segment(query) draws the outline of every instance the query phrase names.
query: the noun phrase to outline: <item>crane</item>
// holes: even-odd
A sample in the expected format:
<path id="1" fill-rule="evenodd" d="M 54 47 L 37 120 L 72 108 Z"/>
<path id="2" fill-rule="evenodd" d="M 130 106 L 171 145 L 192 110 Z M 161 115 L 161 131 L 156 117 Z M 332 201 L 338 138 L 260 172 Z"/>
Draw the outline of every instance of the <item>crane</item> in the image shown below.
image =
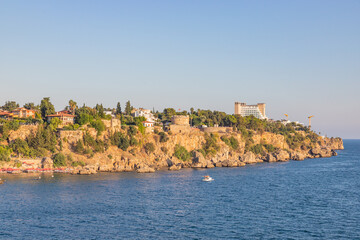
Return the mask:
<path id="1" fill-rule="evenodd" d="M 288 114 L 284 114 L 286 117 L 287 122 L 288 120 Z"/>
<path id="2" fill-rule="evenodd" d="M 309 121 L 309 131 L 311 128 L 311 118 L 315 116 L 313 115 L 308 117 Z"/>

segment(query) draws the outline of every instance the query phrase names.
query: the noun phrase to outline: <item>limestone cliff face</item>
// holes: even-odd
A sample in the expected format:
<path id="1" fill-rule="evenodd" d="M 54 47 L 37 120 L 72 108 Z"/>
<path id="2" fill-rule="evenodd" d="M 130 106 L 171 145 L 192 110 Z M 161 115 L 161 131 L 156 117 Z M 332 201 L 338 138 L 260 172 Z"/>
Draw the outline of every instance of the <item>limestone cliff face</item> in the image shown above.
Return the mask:
<path id="1" fill-rule="evenodd" d="M 261 142 L 265 142 L 266 144 L 270 144 L 277 148 L 289 149 L 287 148 L 289 148 L 288 144 L 287 144 L 284 136 L 283 135 L 275 134 L 267 132 L 262 133 L 264 134 L 257 134 L 253 136 L 254 143 L 256 144 L 260 144 Z"/>
<path id="2" fill-rule="evenodd" d="M 36 134 L 38 127 L 37 125 L 21 125 L 18 130 L 14 131 L 10 131 L 9 136 L 9 142 L 13 142 L 15 139 L 19 138 L 23 140 L 27 138 L 26 137 L 33 133 L 34 134 Z"/>
<path id="3" fill-rule="evenodd" d="M 262 154 L 256 154 L 250 151 L 246 147 L 245 140 L 240 133 L 234 132 L 223 132 L 215 135 L 216 143 L 219 147 L 217 151 L 211 155 L 204 156 L 201 152 L 206 140 L 204 133 L 197 130 L 192 130 L 188 132 L 167 135 L 169 139 L 165 142 L 160 142 L 160 135 L 153 133 L 148 133 L 142 136 L 139 132 L 136 137 L 139 142 L 138 146 L 130 147 L 124 151 L 115 146 L 109 146 L 105 152 L 88 155 L 76 154 L 73 150 L 74 143 L 83 138 L 84 133 L 87 132 L 95 138 L 106 140 L 114 131 L 120 131 L 126 134 L 126 130 L 122 130 L 119 124 L 110 122 L 106 122 L 107 129 L 99 137 L 95 129 L 87 127 L 73 131 L 58 131 L 58 138 L 64 140 L 63 143 L 62 153 L 68 156 L 71 156 L 74 161 L 80 161 L 85 163 L 86 167 L 78 167 L 74 168 L 73 173 L 82 174 L 91 174 L 97 171 L 111 171 L 115 172 L 132 171 L 136 171 L 140 173 L 151 172 L 160 169 L 178 170 L 186 167 L 201 168 L 224 167 L 239 167 L 249 164 L 253 164 L 263 162 L 273 162 L 295 160 L 303 160 L 306 158 L 329 157 L 336 155 L 335 149 L 343 149 L 343 141 L 339 138 L 323 138 L 319 137 L 314 140 L 307 139 L 295 149 L 291 149 L 287 143 L 285 137 L 281 135 L 267 132 L 260 134 L 253 133 L 252 141 L 254 145 L 268 144 L 273 146 L 275 150 L 268 152 L 264 146 Z M 10 134 L 9 140 L 12 141 L 17 138 L 25 139 L 29 134 L 36 132 L 37 126 L 21 126 L 20 129 Z M 183 161 L 174 156 L 174 150 L 176 145 L 180 145 L 186 148 L 186 150 L 192 154 L 189 160 Z M 233 137 L 238 141 L 239 145 L 237 149 L 233 149 L 221 140 L 220 136 Z M 155 149 L 150 153 L 145 153 L 144 146 L 147 143 L 153 143 Z M 43 165 L 49 167 L 49 161 L 46 161 Z"/>

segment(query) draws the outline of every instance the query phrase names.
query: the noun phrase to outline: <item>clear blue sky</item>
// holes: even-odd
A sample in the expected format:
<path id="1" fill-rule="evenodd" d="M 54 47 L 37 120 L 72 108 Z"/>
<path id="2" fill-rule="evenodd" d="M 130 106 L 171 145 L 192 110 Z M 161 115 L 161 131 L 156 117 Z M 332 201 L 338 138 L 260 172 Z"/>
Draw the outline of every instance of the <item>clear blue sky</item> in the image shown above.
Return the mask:
<path id="1" fill-rule="evenodd" d="M 119 100 L 123 106 L 128 99 L 135 106 L 161 110 L 166 107 L 187 110 L 191 107 L 223 111 L 233 113 L 235 100 L 248 103 L 266 102 L 268 116 L 275 119 L 283 118 L 284 113 L 288 113 L 290 119 L 307 123 L 307 116 L 314 115 L 313 128 L 329 136 L 340 136 L 346 138 L 360 138 L 360 0 L 294 1 L 213 1 L 209 0 L 197 1 L 136 1 L 104 1 L 78 0 L 74 1 L 0 0 L 0 105 L 9 100 L 14 100 L 22 104 L 29 102 L 39 103 L 42 98 L 49 95 L 57 110 L 63 109 L 69 99 L 92 106 L 99 102 L 108 107 L 114 107 Z"/>

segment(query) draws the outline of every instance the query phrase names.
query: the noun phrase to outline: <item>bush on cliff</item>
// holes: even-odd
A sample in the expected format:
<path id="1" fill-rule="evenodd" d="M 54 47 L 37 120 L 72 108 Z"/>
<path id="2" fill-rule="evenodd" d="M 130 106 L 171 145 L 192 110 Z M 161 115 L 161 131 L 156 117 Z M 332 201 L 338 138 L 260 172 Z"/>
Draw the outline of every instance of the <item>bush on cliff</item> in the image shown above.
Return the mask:
<path id="1" fill-rule="evenodd" d="M 159 141 L 163 143 L 163 142 L 167 142 L 169 139 L 169 138 L 165 132 L 160 132 L 158 135 L 160 136 L 160 140 Z"/>
<path id="2" fill-rule="evenodd" d="M 149 154 L 155 151 L 155 147 L 153 143 L 146 143 L 144 146 L 145 151 L 148 155 Z"/>
<path id="3" fill-rule="evenodd" d="M 4 147 L 0 146 L 0 161 L 6 161 L 6 162 L 10 161 L 11 149 Z"/>
<path id="4" fill-rule="evenodd" d="M 128 137 L 123 135 L 121 132 L 116 132 L 110 136 L 110 140 L 111 144 L 117 146 L 124 151 L 126 151 L 130 145 L 130 143 Z"/>
<path id="5" fill-rule="evenodd" d="M 134 146 L 138 145 L 138 142 L 136 138 L 135 137 L 131 137 L 129 142 L 130 146 Z"/>
<path id="6" fill-rule="evenodd" d="M 11 143 L 10 146 L 14 152 L 18 154 L 20 156 L 31 156 L 35 155 L 34 153 L 34 149 L 31 149 L 26 141 L 18 138 L 14 140 L 15 141 Z"/>
<path id="7" fill-rule="evenodd" d="M 85 150 L 84 147 L 82 140 L 78 140 L 75 145 L 74 147 L 74 151 L 79 154 L 83 154 L 84 150 Z"/>
<path id="8" fill-rule="evenodd" d="M 271 144 L 264 144 L 265 149 L 270 153 L 277 151 L 276 150 L 276 148 Z"/>
<path id="9" fill-rule="evenodd" d="M 135 136 L 136 135 L 138 131 L 136 127 L 134 126 L 130 126 L 127 131 L 128 136 Z"/>
<path id="10" fill-rule="evenodd" d="M 190 153 L 186 150 L 186 148 L 178 144 L 175 147 L 174 152 L 174 156 L 183 161 L 185 161 L 189 160 L 191 156 L 190 157 Z"/>
<path id="11" fill-rule="evenodd" d="M 88 132 L 84 135 L 83 139 L 84 141 L 84 146 L 87 147 L 91 147 L 94 152 L 104 152 L 106 148 L 106 145 L 102 140 L 98 139 L 95 140 Z"/>
<path id="12" fill-rule="evenodd" d="M 217 139 L 216 135 L 215 135 L 211 133 L 210 135 L 206 133 L 205 136 L 205 142 L 203 146 L 203 150 L 205 151 L 206 156 L 210 155 L 212 156 L 216 154 L 220 149 L 220 147 L 217 143 Z"/>
<path id="13" fill-rule="evenodd" d="M 66 157 L 65 155 L 61 153 L 59 153 L 55 154 L 52 158 L 53 159 L 53 163 L 54 167 L 57 167 L 66 166 Z"/>
<path id="14" fill-rule="evenodd" d="M 239 147 L 239 143 L 237 139 L 232 136 L 229 138 L 225 137 L 227 136 L 222 136 L 221 139 L 226 145 L 230 146 L 233 150 L 237 150 Z"/>
<path id="15" fill-rule="evenodd" d="M 12 120 L 10 121 L 4 120 L 0 122 L 2 122 L 2 125 L 0 127 L 1 139 L 5 140 L 6 139 L 9 137 L 9 134 L 11 130 L 15 131 L 19 129 L 20 125 L 20 122 L 17 120 Z"/>
<path id="16" fill-rule="evenodd" d="M 257 144 L 255 145 L 250 147 L 250 151 L 254 153 L 255 154 L 265 155 L 266 154 L 263 148 L 263 145 L 261 144 Z"/>
<path id="17" fill-rule="evenodd" d="M 91 122 L 91 127 L 95 128 L 97 130 L 97 134 L 100 135 L 102 131 L 103 132 L 106 129 L 105 124 L 99 119 L 96 120 Z"/>
<path id="18" fill-rule="evenodd" d="M 75 161 L 71 163 L 71 166 L 75 167 L 79 166 L 83 166 L 82 167 L 86 165 L 84 161 Z"/>

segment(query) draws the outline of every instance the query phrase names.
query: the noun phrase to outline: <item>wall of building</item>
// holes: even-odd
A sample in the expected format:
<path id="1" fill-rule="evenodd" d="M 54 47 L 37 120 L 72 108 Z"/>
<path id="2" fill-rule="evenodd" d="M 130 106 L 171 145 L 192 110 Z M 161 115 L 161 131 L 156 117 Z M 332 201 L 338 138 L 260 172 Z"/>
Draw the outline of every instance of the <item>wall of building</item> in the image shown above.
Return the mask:
<path id="1" fill-rule="evenodd" d="M 189 133 L 191 131 L 191 127 L 188 125 L 171 125 L 170 124 L 169 129 L 173 134 L 184 133 Z"/>
<path id="2" fill-rule="evenodd" d="M 171 120 L 172 122 L 172 124 L 179 125 L 190 125 L 189 122 L 189 116 L 179 115 L 174 115 Z"/>
<path id="3" fill-rule="evenodd" d="M 66 139 L 66 140 L 69 144 L 73 144 L 77 142 L 79 140 L 83 139 L 84 132 L 80 130 L 59 130 L 58 133 L 59 136 L 62 140 Z"/>
<path id="4" fill-rule="evenodd" d="M 207 127 L 205 128 L 201 128 L 201 131 L 209 133 L 227 133 L 232 132 L 232 127 Z"/>

